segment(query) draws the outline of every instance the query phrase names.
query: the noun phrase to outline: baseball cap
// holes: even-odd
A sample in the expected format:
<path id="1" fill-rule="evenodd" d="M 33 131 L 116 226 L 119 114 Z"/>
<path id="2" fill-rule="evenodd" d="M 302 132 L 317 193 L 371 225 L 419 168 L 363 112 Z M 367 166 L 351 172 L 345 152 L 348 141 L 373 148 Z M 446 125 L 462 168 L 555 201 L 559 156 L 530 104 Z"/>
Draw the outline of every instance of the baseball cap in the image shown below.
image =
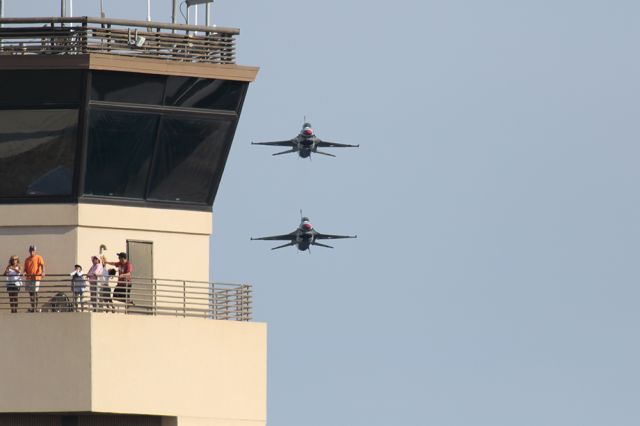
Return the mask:
<path id="1" fill-rule="evenodd" d="M 123 258 L 127 259 L 127 254 L 124 252 L 119 252 L 121 253 L 117 253 L 117 255 L 119 258 Z"/>

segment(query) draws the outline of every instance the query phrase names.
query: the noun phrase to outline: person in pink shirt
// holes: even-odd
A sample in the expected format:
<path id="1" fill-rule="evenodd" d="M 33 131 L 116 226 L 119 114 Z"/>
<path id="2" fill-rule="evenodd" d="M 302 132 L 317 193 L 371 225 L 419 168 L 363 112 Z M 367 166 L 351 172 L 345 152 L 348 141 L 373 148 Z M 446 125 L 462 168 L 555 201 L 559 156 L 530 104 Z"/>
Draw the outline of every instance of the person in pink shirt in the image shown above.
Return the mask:
<path id="1" fill-rule="evenodd" d="M 103 273 L 103 268 L 102 263 L 98 256 L 91 256 L 92 267 L 87 271 L 87 277 L 89 282 L 90 292 L 91 307 L 94 312 L 98 309 L 102 308 L 99 295 L 100 294 L 99 281 L 102 277 Z"/>

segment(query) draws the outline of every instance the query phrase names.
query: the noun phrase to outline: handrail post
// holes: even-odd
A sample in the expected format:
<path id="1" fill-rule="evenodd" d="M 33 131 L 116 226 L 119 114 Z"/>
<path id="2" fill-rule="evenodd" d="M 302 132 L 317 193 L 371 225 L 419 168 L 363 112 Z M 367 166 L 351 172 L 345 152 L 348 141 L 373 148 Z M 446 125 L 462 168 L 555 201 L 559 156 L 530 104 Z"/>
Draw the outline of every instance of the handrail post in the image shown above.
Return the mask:
<path id="1" fill-rule="evenodd" d="M 183 316 L 186 317 L 186 281 L 183 281 Z"/>
<path id="2" fill-rule="evenodd" d="M 80 53 L 84 54 L 88 53 L 88 46 L 89 44 L 88 39 L 89 35 L 88 30 L 88 23 L 86 18 L 82 22 L 82 31 L 80 45 Z"/>
<path id="3" fill-rule="evenodd" d="M 228 289 L 225 289 L 225 319 L 227 320 L 229 319 L 230 307 L 230 289 L 226 288 Z"/>
<path id="4" fill-rule="evenodd" d="M 235 317 L 236 321 L 240 321 L 242 320 L 241 316 L 242 310 L 242 287 L 237 287 L 235 293 L 236 304 L 235 311 Z"/>
<path id="5" fill-rule="evenodd" d="M 251 289 L 250 285 L 246 284 L 245 285 L 245 293 L 246 301 L 245 299 L 246 307 L 246 321 L 250 321 L 251 319 L 251 298 L 250 300 L 251 294 Z"/>
<path id="6" fill-rule="evenodd" d="M 0 18 L 3 18 L 4 16 L 4 0 L 0 0 Z M 0 51 L 4 50 L 3 49 L 3 45 L 2 38 L 0 38 Z M 1 24 L 0 22 L 0 28 L 4 27 L 3 26 L 2 22 Z"/>
<path id="7" fill-rule="evenodd" d="M 157 279 L 154 279 L 153 282 L 153 313 L 156 317 L 157 315 Z"/>
<path id="8" fill-rule="evenodd" d="M 216 319 L 216 287 L 215 283 L 211 283 L 211 299 L 209 302 L 211 305 L 211 319 Z"/>

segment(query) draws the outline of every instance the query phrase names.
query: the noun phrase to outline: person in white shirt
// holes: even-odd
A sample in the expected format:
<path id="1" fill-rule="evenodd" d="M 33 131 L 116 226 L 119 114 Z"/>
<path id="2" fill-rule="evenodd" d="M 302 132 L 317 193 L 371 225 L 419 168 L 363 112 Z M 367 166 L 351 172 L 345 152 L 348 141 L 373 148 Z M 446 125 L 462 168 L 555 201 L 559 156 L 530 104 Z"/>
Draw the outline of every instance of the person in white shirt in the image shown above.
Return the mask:
<path id="1" fill-rule="evenodd" d="M 86 285 L 86 281 L 82 273 L 82 269 L 81 265 L 76 264 L 74 271 L 70 273 L 71 277 L 71 284 L 75 309 L 76 312 L 80 311 L 84 311 L 84 306 L 83 293 L 85 289 Z"/>
<path id="2" fill-rule="evenodd" d="M 7 278 L 6 288 L 9 295 L 11 313 L 17 313 L 18 303 L 18 294 L 20 290 L 21 284 L 20 276 L 21 274 L 21 270 L 19 257 L 13 254 L 10 258 L 4 274 Z"/>

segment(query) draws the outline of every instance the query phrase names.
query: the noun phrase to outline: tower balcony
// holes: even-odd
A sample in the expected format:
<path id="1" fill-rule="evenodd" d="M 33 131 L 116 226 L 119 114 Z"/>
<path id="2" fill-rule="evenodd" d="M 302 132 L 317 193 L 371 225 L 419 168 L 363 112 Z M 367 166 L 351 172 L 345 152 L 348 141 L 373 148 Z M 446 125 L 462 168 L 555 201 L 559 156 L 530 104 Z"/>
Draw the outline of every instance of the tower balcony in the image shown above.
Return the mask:
<path id="1" fill-rule="evenodd" d="M 32 300 L 25 280 L 12 281 L 6 281 L 7 287 L 0 294 L 0 315 L 11 313 L 60 313 L 85 312 L 156 316 L 190 317 L 216 320 L 251 321 L 252 299 L 252 287 L 248 284 L 235 284 L 185 280 L 135 277 L 128 283 L 118 282 L 115 276 L 108 280 L 92 281 L 86 278 L 84 288 L 74 294 L 74 284 L 68 275 L 48 275 L 39 282 L 37 307 L 32 307 Z"/>
<path id="2" fill-rule="evenodd" d="M 0 355 L 5 360 L 0 367 L 0 424 L 46 426 L 85 425 L 260 426 L 266 425 L 266 323 L 223 321 L 167 316 L 124 315 L 88 312 L 21 314 L 0 314 Z M 126 423 L 127 416 L 137 416 L 140 420 Z M 108 415 L 111 421 L 97 421 Z"/>
<path id="3" fill-rule="evenodd" d="M 250 286 L 227 284 L 139 278 L 133 279 L 130 294 L 105 293 L 104 286 L 87 286 L 81 300 L 72 299 L 70 278 L 47 276 L 41 283 L 38 310 L 30 312 L 29 294 L 22 288 L 18 295 L 17 313 L 12 313 L 9 294 L 3 289 L 0 299 L 0 355 L 7 361 L 0 365 L 0 424 L 31 425 L 91 425 L 224 426 L 258 426 L 266 423 L 266 324 L 251 322 Z"/>

